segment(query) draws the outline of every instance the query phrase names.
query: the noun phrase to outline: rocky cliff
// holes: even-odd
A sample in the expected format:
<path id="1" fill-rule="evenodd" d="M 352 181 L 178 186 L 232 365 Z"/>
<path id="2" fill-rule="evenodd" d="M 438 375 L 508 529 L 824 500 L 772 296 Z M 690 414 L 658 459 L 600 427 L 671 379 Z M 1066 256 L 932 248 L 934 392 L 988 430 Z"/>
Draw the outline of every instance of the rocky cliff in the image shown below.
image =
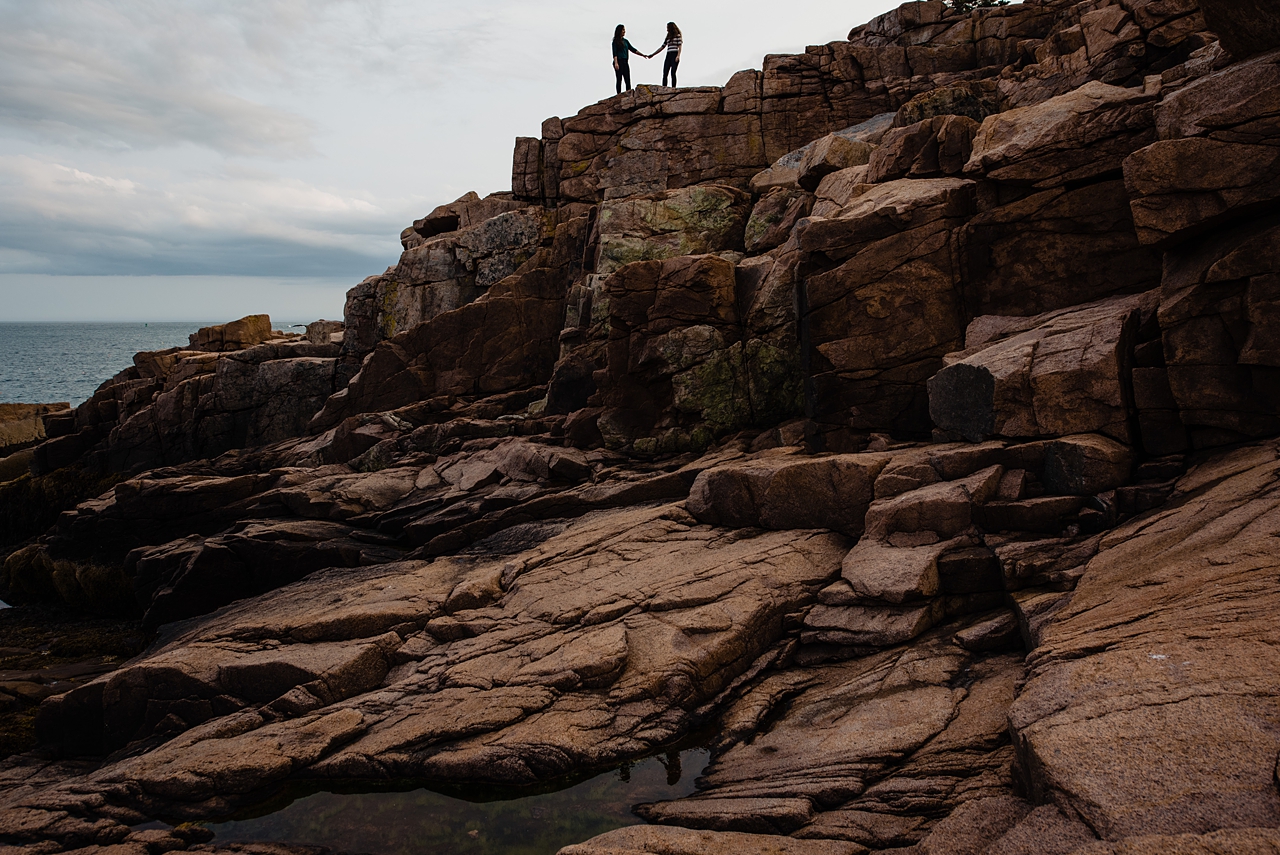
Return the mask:
<path id="1" fill-rule="evenodd" d="M 350 290 L 343 324 L 316 322 L 304 337 L 275 335 L 261 316 L 199 333 L 188 350 L 146 354 L 73 413 L 48 417 L 32 464 L 38 481 L 72 466 L 119 483 L 62 514 L 47 533 L 7 547 L 0 596 L 139 618 L 152 641 L 143 654 L 66 681 L 29 670 L 11 681 L 38 684 L 37 747 L 0 765 L 0 843 L 51 853 L 114 845 L 131 853 L 218 849 L 202 825 L 300 782 L 535 785 L 641 758 L 697 733 L 710 734 L 711 759 L 692 796 L 636 806 L 647 822 L 565 848 L 564 855 L 626 853 L 1248 853 L 1280 851 L 1280 638 L 1271 615 L 1280 604 L 1280 505 L 1280 10 L 1225 0 L 1031 0 L 959 13 L 940 2 L 909 2 L 831 43 L 736 74 L 724 87 L 638 87 L 516 141 L 511 192 L 460 197 L 404 229 L 400 263 Z"/>

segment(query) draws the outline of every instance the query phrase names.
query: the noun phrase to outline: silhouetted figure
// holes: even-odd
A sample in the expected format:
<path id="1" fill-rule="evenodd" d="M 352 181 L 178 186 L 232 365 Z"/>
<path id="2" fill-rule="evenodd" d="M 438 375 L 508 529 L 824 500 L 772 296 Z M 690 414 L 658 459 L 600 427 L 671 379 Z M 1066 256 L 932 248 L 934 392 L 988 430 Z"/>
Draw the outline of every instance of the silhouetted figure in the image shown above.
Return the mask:
<path id="1" fill-rule="evenodd" d="M 663 85 L 667 86 L 668 74 L 670 75 L 670 86 L 677 87 L 676 73 L 680 59 L 682 47 L 682 35 L 680 30 L 674 22 L 668 22 L 666 38 L 663 44 L 652 54 L 648 55 L 650 59 L 665 48 L 667 53 L 664 63 L 663 76 Z"/>
<path id="2" fill-rule="evenodd" d="M 629 52 L 641 56 L 647 56 L 634 48 L 625 37 L 625 26 L 620 24 L 616 27 L 612 45 L 613 63 L 616 77 L 617 93 L 621 94 L 624 80 L 628 91 L 632 89 L 629 67 Z"/>

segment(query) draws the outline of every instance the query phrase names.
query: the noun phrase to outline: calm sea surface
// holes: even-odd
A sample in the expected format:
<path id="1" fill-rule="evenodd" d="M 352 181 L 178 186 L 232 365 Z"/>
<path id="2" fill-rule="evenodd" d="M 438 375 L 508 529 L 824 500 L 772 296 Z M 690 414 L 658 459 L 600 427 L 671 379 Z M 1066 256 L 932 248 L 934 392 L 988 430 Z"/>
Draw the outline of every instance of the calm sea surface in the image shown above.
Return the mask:
<path id="1" fill-rule="evenodd" d="M 214 322 L 188 322 L 154 323 L 0 323 L 0 403 L 49 403 L 67 401 L 74 407 L 90 397 L 100 384 L 131 364 L 135 352 L 163 349 L 188 344 L 188 336 L 199 328 Z M 272 320 L 274 329 L 288 329 L 293 323 Z"/>

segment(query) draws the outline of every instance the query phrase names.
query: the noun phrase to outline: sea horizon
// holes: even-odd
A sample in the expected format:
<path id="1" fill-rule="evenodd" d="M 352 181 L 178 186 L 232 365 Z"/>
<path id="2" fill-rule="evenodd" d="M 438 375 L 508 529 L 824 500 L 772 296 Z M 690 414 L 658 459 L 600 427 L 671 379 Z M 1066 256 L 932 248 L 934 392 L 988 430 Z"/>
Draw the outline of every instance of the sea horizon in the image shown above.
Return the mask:
<path id="1" fill-rule="evenodd" d="M 127 321 L 0 321 L 0 403 L 44 404 L 66 402 L 73 408 L 91 397 L 101 384 L 132 365 L 135 353 L 187 345 L 191 333 L 202 327 L 225 323 L 225 320 Z M 272 319 L 272 329 L 296 331 L 310 321 L 290 318 Z"/>

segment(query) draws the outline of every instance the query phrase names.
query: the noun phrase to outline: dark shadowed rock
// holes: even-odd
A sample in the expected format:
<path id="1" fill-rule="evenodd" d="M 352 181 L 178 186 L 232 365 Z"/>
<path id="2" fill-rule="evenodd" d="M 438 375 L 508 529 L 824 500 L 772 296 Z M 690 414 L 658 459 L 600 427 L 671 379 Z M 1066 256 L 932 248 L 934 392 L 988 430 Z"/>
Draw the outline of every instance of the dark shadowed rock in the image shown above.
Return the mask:
<path id="1" fill-rule="evenodd" d="M 872 189 L 854 199 L 839 219 L 805 221 L 799 230 L 800 247 L 813 254 L 811 264 L 824 257 L 829 260 L 805 276 L 801 322 L 809 345 L 805 354 L 811 386 L 806 392 L 815 416 L 839 421 L 855 429 L 919 432 L 925 429 L 927 403 L 922 384 L 939 368 L 941 357 L 960 343 L 964 318 L 950 233 L 972 199 L 968 182 L 940 179 L 900 181 Z"/>
<path id="2" fill-rule="evenodd" d="M 556 359 L 557 336 L 563 324 L 564 282 L 549 269 L 542 268 L 508 279 L 491 289 L 484 299 L 443 314 L 378 345 L 346 388 L 330 399 L 312 423 L 312 431 L 326 430 L 346 417 L 362 412 L 392 409 L 443 394 L 490 394 L 546 383 Z"/>
<path id="3" fill-rule="evenodd" d="M 1166 254 L 1166 276 L 1162 288 L 1159 315 L 1167 382 L 1181 421 L 1188 427 L 1193 448 L 1221 445 L 1249 437 L 1269 436 L 1280 429 L 1280 360 L 1274 359 L 1274 280 L 1280 268 L 1280 222 L 1275 217 L 1259 218 L 1255 223 L 1190 242 Z"/>
<path id="4" fill-rule="evenodd" d="M 779 187 L 770 191 L 754 207 L 745 228 L 744 238 L 745 250 L 754 253 L 767 251 L 785 243 L 799 219 L 808 215 L 814 204 L 814 196 L 809 193 Z"/>
<path id="5" fill-rule="evenodd" d="M 1056 493 L 1081 496 L 1098 494 L 1122 486 L 1130 480 L 1133 467 L 1133 453 L 1131 449 L 1105 436 L 1087 434 L 1060 438 L 1045 444 L 1044 482 L 1046 487 Z"/>
<path id="6" fill-rule="evenodd" d="M 992 314 L 1034 315 L 1120 294 L 1131 294 L 1157 288 L 1161 274 L 1161 255 L 1140 245 L 1124 184 L 1116 179 L 1074 188 L 1053 188 L 978 214 L 967 223 L 960 237 L 965 304 L 973 317 Z"/>
<path id="7" fill-rule="evenodd" d="M 1243 60 L 1253 55 L 1280 48 L 1280 19 L 1274 6 L 1262 0 L 1200 0 L 1207 27 L 1220 36 L 1226 48 L 1235 58 Z"/>
<path id="8" fill-rule="evenodd" d="M 1280 119 L 1276 118 L 1276 82 L 1280 74 L 1280 53 L 1272 52 L 1208 75 L 1169 97 L 1156 113 L 1161 140 L 1133 154 L 1124 165 L 1126 185 L 1132 197 L 1135 223 L 1143 243 L 1166 245 L 1177 238 L 1201 232 L 1217 224 L 1247 218 L 1280 196 Z"/>

